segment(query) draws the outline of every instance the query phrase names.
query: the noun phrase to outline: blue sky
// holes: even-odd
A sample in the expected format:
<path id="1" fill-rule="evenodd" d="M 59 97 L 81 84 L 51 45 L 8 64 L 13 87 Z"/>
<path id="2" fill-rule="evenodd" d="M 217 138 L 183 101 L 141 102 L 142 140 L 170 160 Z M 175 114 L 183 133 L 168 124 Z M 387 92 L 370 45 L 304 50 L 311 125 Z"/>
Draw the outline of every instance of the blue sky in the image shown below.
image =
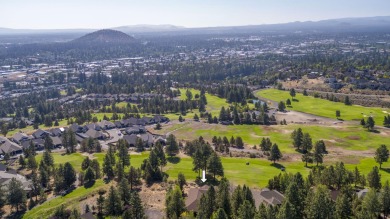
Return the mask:
<path id="1" fill-rule="evenodd" d="M 42 29 L 83 28 L 106 28 L 126 25 L 147 24 L 169 24 L 188 27 L 226 26 L 281 23 L 297 21 L 320 20 L 334 18 L 380 16 L 390 15 L 390 0 L 234 0 L 112 0 L 0 0 L 0 27 L 17 28 Z"/>

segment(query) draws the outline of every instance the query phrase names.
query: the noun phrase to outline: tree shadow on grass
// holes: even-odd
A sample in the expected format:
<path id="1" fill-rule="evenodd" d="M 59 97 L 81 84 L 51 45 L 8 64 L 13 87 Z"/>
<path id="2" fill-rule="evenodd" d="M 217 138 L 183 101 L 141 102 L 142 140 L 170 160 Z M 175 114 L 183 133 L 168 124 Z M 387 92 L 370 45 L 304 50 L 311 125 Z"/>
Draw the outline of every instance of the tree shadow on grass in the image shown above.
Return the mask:
<path id="1" fill-rule="evenodd" d="M 90 181 L 86 183 L 84 183 L 84 188 L 88 188 L 87 189 L 92 187 L 95 183 L 95 180 L 91 180 L 93 181 Z"/>
<path id="2" fill-rule="evenodd" d="M 370 132 L 378 134 L 380 133 L 380 131 L 375 129 L 376 130 L 371 130 Z"/>
<path id="3" fill-rule="evenodd" d="M 297 102 L 299 102 L 299 99 L 292 99 L 292 101 Z"/>
<path id="4" fill-rule="evenodd" d="M 169 163 L 176 164 L 180 162 L 181 160 L 181 158 L 177 157 L 168 157 L 167 160 Z"/>
<path id="5" fill-rule="evenodd" d="M 383 168 L 382 166 L 381 170 L 386 172 L 389 173 L 390 173 L 390 168 Z"/>
<path id="6" fill-rule="evenodd" d="M 283 164 L 275 163 L 273 163 L 269 166 L 272 166 L 276 168 L 281 170 L 285 170 L 285 166 L 281 165 Z"/>

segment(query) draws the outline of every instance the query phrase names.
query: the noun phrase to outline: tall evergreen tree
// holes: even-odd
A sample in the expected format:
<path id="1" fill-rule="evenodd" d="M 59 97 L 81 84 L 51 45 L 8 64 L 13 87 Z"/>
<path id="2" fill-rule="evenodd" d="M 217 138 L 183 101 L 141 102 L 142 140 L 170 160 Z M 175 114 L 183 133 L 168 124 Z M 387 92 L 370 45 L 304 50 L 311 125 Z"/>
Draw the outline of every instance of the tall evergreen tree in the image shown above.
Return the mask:
<path id="1" fill-rule="evenodd" d="M 182 196 L 182 193 L 179 187 L 175 187 L 174 189 L 170 189 L 167 194 L 166 197 L 165 205 L 166 207 L 166 214 L 167 218 L 179 218 L 181 214 L 185 211 L 185 205 L 184 200 Z"/>
<path id="2" fill-rule="evenodd" d="M 380 165 L 380 170 L 381 168 L 381 166 L 383 162 L 387 162 L 389 158 L 389 150 L 388 150 L 386 145 L 382 144 L 376 151 L 375 153 L 375 157 L 374 157 L 376 162 Z"/>
<path id="3" fill-rule="evenodd" d="M 272 147 L 270 152 L 270 156 L 269 159 L 275 163 L 277 161 L 282 158 L 282 154 L 279 149 L 277 144 L 275 143 Z"/>
<path id="4" fill-rule="evenodd" d="M 179 154 L 179 149 L 178 144 L 176 140 L 176 137 L 172 134 L 170 134 L 167 139 L 166 147 L 166 151 L 168 155 L 172 157 L 173 156 L 177 154 L 178 152 Z"/>
<path id="5" fill-rule="evenodd" d="M 306 199 L 306 206 L 305 211 L 307 218 L 312 219 L 324 219 L 333 218 L 334 210 L 334 204 L 330 196 L 329 190 L 325 186 L 321 185 L 314 190 L 316 191 L 310 191 Z"/>
<path id="6" fill-rule="evenodd" d="M 220 159 L 216 153 L 212 153 L 210 157 L 208 158 L 207 163 L 207 168 L 209 172 L 213 174 L 214 181 L 217 174 L 219 176 L 224 176 L 224 172 L 221 160 Z"/>
<path id="7" fill-rule="evenodd" d="M 128 153 L 128 144 L 125 139 L 120 139 L 117 143 L 118 152 L 117 154 L 120 162 L 123 168 L 126 166 L 130 166 L 130 155 Z"/>
<path id="8" fill-rule="evenodd" d="M 117 190 L 112 186 L 111 186 L 105 200 L 105 210 L 107 215 L 111 215 L 116 216 L 121 214 L 122 212 L 122 202 L 119 195 Z"/>
<path id="9" fill-rule="evenodd" d="M 377 166 L 373 167 L 372 171 L 368 173 L 367 178 L 369 187 L 374 189 L 375 190 L 379 190 L 381 187 L 381 176 L 379 172 L 379 170 Z"/>
<path id="10" fill-rule="evenodd" d="M 15 206 L 18 213 L 20 207 L 25 208 L 27 198 L 26 196 L 26 192 L 24 191 L 22 183 L 15 178 L 12 178 L 7 187 L 7 202 L 10 206 L 11 204 L 11 211 Z"/>
<path id="11" fill-rule="evenodd" d="M 229 181 L 225 178 L 223 177 L 221 180 L 217 191 L 216 200 L 218 208 L 223 209 L 224 211 L 228 216 L 231 215 L 232 210 L 231 212 L 230 192 L 230 186 Z"/>

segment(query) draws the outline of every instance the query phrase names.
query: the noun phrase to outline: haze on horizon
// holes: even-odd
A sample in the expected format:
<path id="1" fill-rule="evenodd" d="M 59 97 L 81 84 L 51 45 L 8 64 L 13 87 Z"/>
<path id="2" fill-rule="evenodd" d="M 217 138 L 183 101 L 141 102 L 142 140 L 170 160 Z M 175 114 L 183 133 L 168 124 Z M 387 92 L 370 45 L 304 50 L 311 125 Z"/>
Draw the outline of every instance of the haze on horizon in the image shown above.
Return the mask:
<path id="1" fill-rule="evenodd" d="M 0 8 L 0 27 L 20 29 L 59 29 L 82 28 L 108 28 L 128 25 L 149 24 L 155 25 L 164 24 L 170 24 L 179 26 L 190 27 L 233 26 L 282 23 L 300 21 L 314 21 L 337 18 L 384 16 L 389 16 L 390 0 L 330 0 L 324 1 L 302 0 L 244 0 L 240 1 L 220 0 L 209 1 L 205 0 L 168 0 L 164 1 L 158 0 L 146 0 L 142 1 L 128 0 L 113 0 L 108 2 L 101 0 L 71 0 L 63 1 L 41 0 L 35 1 L 21 0 L 3 1 Z"/>

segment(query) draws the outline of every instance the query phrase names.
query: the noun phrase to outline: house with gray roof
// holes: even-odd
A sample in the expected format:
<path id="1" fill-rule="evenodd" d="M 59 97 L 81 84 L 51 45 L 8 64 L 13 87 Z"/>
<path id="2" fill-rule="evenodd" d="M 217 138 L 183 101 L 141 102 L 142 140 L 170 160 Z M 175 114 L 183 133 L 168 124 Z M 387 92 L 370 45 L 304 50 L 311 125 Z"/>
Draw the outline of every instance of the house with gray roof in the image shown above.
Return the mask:
<path id="1" fill-rule="evenodd" d="M 270 190 L 266 188 L 259 191 L 252 191 L 257 207 L 262 203 L 266 205 L 276 206 L 281 205 L 284 199 L 284 195 L 279 192 L 276 190 Z"/>
<path id="2" fill-rule="evenodd" d="M 4 137 L 0 137 L 0 154 L 8 154 L 12 156 L 14 155 L 22 152 L 22 147 L 11 141 Z"/>

